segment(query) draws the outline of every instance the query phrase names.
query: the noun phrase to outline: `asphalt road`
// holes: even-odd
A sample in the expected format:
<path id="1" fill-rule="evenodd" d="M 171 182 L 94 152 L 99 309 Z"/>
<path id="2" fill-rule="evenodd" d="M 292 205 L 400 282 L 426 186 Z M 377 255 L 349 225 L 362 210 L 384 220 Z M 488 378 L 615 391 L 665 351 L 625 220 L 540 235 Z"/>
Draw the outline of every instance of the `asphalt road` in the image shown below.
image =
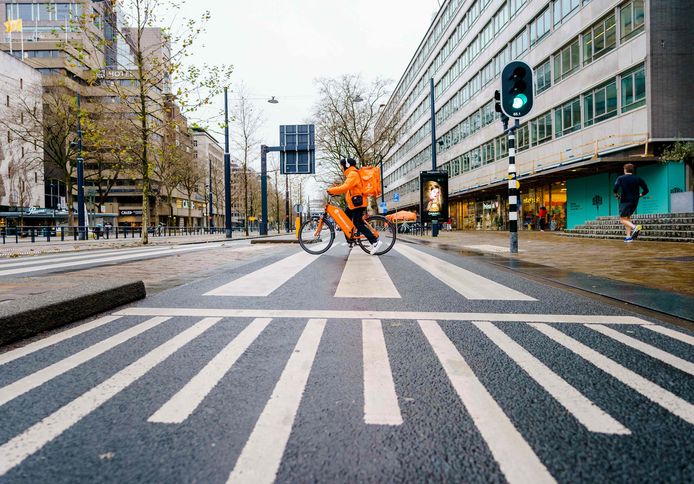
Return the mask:
<path id="1" fill-rule="evenodd" d="M 319 257 L 306 255 L 296 247 L 280 247 L 273 253 L 238 262 L 228 272 L 165 291 L 138 304 L 0 354 L 0 482 L 412 482 L 435 481 L 464 482 L 691 482 L 694 478 L 694 333 L 535 281 L 476 259 L 398 242 L 394 251 L 379 258 L 338 246 Z"/>

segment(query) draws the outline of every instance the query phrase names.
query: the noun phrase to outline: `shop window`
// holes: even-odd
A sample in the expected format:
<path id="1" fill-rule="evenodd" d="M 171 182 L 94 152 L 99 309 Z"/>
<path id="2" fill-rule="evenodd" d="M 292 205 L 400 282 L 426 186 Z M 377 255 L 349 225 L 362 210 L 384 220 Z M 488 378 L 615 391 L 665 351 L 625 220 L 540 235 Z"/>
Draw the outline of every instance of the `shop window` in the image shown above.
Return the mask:
<path id="1" fill-rule="evenodd" d="M 622 112 L 627 112 L 631 110 L 645 105 L 646 101 L 646 88 L 645 69 L 644 65 L 641 65 L 621 75 L 621 94 Z"/>
<path id="2" fill-rule="evenodd" d="M 633 0 L 620 7 L 620 28 L 621 40 L 625 41 L 644 31 L 645 17 L 644 0 Z"/>
<path id="3" fill-rule="evenodd" d="M 559 137 L 580 129 L 581 123 L 580 98 L 576 98 L 555 109 L 555 136 Z"/>
<path id="4" fill-rule="evenodd" d="M 584 126 L 590 126 L 593 124 L 610 118 L 617 115 L 617 90 L 616 79 L 592 90 L 584 95 Z"/>
<path id="5" fill-rule="evenodd" d="M 551 64 L 549 59 L 541 64 L 535 69 L 536 85 L 536 93 L 538 94 L 548 89 L 551 85 Z"/>

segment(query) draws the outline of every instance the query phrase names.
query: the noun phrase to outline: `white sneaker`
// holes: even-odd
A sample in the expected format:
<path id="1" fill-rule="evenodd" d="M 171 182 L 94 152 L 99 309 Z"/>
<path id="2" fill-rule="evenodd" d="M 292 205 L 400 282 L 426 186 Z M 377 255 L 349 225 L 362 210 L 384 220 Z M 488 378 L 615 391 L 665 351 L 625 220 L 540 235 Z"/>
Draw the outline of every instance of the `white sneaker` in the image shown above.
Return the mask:
<path id="1" fill-rule="evenodd" d="M 379 249 L 380 249 L 383 244 L 383 242 L 379 240 L 376 243 L 371 245 L 370 252 L 369 250 L 370 255 L 375 255 Z"/>

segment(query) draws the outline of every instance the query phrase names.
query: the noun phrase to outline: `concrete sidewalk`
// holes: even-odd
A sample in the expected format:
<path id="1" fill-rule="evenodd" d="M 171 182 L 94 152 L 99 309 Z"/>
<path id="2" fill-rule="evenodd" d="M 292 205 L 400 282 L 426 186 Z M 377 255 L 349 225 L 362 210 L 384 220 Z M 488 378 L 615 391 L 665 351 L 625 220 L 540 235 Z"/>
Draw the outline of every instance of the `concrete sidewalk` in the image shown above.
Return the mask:
<path id="1" fill-rule="evenodd" d="M 683 243 L 636 241 L 629 245 L 620 240 L 613 240 L 563 237 L 555 232 L 519 231 L 519 253 L 511 254 L 509 250 L 509 233 L 496 231 L 443 231 L 438 237 L 398 235 L 402 240 L 431 245 L 444 249 L 487 255 L 489 259 L 518 271 L 532 273 L 544 278 L 623 301 L 690 320 L 694 319 L 694 244 Z"/>

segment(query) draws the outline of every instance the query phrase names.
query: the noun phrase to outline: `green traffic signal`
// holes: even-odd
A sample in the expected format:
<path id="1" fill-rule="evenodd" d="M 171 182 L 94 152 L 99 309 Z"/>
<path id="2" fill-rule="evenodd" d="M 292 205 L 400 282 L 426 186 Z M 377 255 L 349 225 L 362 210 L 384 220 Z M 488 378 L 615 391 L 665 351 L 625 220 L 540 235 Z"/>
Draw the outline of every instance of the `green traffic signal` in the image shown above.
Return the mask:
<path id="1" fill-rule="evenodd" d="M 501 111 L 509 118 L 519 118 L 525 116 L 532 110 L 533 102 L 533 75 L 532 68 L 526 63 L 522 61 L 512 61 L 506 65 L 502 71 L 501 79 L 500 102 Z"/>
<path id="2" fill-rule="evenodd" d="M 520 94 L 516 96 L 515 96 L 513 100 L 512 105 L 514 109 L 519 109 L 524 106 L 527 102 L 527 98 L 524 94 Z"/>

